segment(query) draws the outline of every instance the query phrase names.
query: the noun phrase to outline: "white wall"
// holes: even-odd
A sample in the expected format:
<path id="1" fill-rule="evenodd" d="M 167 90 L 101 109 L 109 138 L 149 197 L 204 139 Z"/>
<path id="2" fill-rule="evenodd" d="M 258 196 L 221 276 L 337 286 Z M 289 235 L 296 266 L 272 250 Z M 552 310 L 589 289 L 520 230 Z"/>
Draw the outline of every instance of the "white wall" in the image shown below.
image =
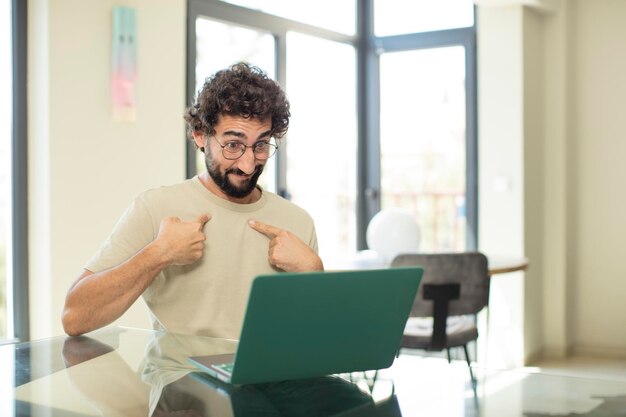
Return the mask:
<path id="1" fill-rule="evenodd" d="M 568 69 L 571 68 L 568 40 L 569 22 L 569 10 L 566 3 L 561 3 L 558 11 L 544 16 L 544 63 L 545 111 L 544 124 L 545 128 L 544 189 L 544 221 L 543 225 L 544 249 L 542 276 L 543 284 L 542 298 L 544 315 L 542 322 L 535 325 L 543 331 L 543 355 L 557 358 L 566 356 L 570 342 L 568 338 L 568 317 L 567 313 L 570 287 L 567 266 L 567 246 L 573 228 L 567 223 L 573 206 L 568 203 L 570 176 L 568 169 L 571 165 L 568 153 L 571 129 L 568 122 L 571 92 L 573 89 L 568 84 L 570 78 Z"/>
<path id="2" fill-rule="evenodd" d="M 134 195 L 145 189 L 182 180 L 185 175 L 184 123 L 182 116 L 185 105 L 185 34 L 186 2 L 182 0 L 126 0 L 122 5 L 136 8 L 137 13 L 138 77 L 136 88 L 137 121 L 117 124 L 112 118 L 110 99 L 111 35 L 112 7 L 121 3 L 114 0 L 83 1 L 79 0 L 29 0 L 29 145 L 30 289 L 31 339 L 63 333 L 60 318 L 66 291 L 81 271 L 83 265 L 104 240 Z M 121 324 L 145 327 L 149 325 L 145 306 L 138 302 L 121 320 Z"/>
<path id="3" fill-rule="evenodd" d="M 524 144 L 524 252 L 528 258 L 533 260 L 532 266 L 525 275 L 524 284 L 524 358 L 536 355 L 542 348 L 543 342 L 542 319 L 544 315 L 542 296 L 542 277 L 544 242 L 543 237 L 544 223 L 544 180 L 546 176 L 545 165 L 545 149 L 546 137 L 544 131 L 544 97 L 545 85 L 543 44 L 544 34 L 544 12 L 531 8 L 525 8 L 522 15 L 524 36 L 523 47 L 524 64 L 523 68 Z"/>
<path id="4" fill-rule="evenodd" d="M 478 32 L 478 98 L 479 118 L 478 122 L 479 162 L 479 248 L 487 254 L 503 254 L 511 256 L 524 256 L 524 134 L 523 67 L 523 11 L 521 7 L 480 7 L 477 18 Z M 500 366 L 518 366 L 523 362 L 524 300 L 524 275 L 519 273 L 494 276 L 491 282 L 488 363 Z"/>
<path id="5" fill-rule="evenodd" d="M 509 320 L 511 336 L 500 341 L 500 352 L 517 352 L 521 346 L 522 357 L 512 357 L 514 364 L 541 356 L 562 357 L 572 353 L 626 358 L 626 305 L 622 301 L 626 292 L 626 268 L 621 261 L 621 238 L 626 235 L 626 221 L 623 216 L 626 197 L 621 191 L 621 179 L 626 177 L 626 166 L 620 161 L 626 153 L 626 126 L 624 122 L 626 87 L 626 50 L 622 45 L 626 35 L 626 2 L 619 0 L 600 0 L 510 1 L 499 3 L 479 0 L 479 86 L 480 248 L 488 252 L 497 247 L 515 254 L 521 244 L 532 265 L 523 278 L 523 292 L 516 284 L 520 275 L 492 279 L 495 302 L 490 314 L 498 319 L 497 305 L 505 305 L 504 316 Z M 505 178 L 511 186 L 506 192 L 495 192 L 492 183 L 499 178 Z M 523 327 L 524 344 L 518 343 L 514 330 Z"/>
<path id="6" fill-rule="evenodd" d="M 570 116 L 573 183 L 571 189 L 571 200 L 575 208 L 570 223 L 576 234 L 572 238 L 572 245 L 568 258 L 568 268 L 572 280 L 571 339 L 574 352 L 587 354 L 626 355 L 626 265 L 624 261 L 626 228 L 626 195 L 624 191 L 626 144 L 626 49 L 623 44 L 626 37 L 626 2 L 622 0 L 579 0 L 572 2 L 571 31 L 572 64 L 570 69 L 574 94 Z"/>

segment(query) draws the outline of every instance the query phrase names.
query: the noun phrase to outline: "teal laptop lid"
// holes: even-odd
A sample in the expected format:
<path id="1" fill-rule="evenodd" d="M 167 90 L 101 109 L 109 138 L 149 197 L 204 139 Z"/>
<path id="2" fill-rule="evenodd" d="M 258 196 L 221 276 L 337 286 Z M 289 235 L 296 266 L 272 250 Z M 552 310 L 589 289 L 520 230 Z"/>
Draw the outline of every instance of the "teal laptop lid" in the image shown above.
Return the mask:
<path id="1" fill-rule="evenodd" d="M 373 270 L 330 272 L 286 273 L 258 276 L 253 282 L 230 380 L 231 384 L 247 384 L 306 378 L 341 373 L 387 368 L 393 363 L 423 272 L 419 266 Z M 190 357 L 191 362 L 205 370 L 214 362 L 214 357 Z"/>

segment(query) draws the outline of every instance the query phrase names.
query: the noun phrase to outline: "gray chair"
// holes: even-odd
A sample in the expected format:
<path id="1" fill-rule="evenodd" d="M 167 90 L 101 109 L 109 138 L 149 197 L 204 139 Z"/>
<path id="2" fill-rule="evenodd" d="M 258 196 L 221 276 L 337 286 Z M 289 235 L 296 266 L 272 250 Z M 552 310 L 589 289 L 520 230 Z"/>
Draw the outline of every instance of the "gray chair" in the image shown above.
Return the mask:
<path id="1" fill-rule="evenodd" d="M 450 348 L 463 347 L 471 378 L 475 382 L 471 367 L 467 346 L 469 342 L 478 340 L 478 331 L 475 319 L 461 316 L 468 315 L 475 315 L 488 305 L 490 280 L 487 257 L 480 252 L 467 252 L 463 253 L 407 254 L 398 255 L 392 262 L 391 267 L 420 265 L 424 268 L 424 274 L 399 347 L 432 351 L 446 350 L 450 362 Z"/>

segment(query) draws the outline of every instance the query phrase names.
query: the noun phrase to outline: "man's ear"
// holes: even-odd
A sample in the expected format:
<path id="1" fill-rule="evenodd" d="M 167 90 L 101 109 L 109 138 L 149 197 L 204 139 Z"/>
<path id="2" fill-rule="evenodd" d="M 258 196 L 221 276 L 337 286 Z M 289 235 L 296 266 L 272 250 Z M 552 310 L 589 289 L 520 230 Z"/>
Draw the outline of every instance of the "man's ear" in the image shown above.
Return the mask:
<path id="1" fill-rule="evenodd" d="M 203 132 L 199 131 L 195 131 L 192 133 L 194 140 L 194 141 L 198 148 L 200 148 L 203 152 L 206 145 L 207 139 Z"/>

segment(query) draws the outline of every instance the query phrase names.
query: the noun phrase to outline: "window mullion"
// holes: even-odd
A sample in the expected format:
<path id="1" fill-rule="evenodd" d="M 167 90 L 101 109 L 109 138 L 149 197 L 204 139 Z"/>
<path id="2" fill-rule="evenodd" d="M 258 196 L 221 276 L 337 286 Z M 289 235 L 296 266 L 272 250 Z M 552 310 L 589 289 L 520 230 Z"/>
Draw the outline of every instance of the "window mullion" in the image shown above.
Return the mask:
<path id="1" fill-rule="evenodd" d="M 356 218 L 357 228 L 357 250 L 367 249 L 366 236 L 366 231 L 369 221 L 380 209 L 380 156 L 379 139 L 380 132 L 379 109 L 380 92 L 379 83 L 379 59 L 373 40 L 373 0 L 368 0 L 358 1 L 357 12 L 357 115 L 358 137 L 357 178 L 357 214 Z"/>
<path id="2" fill-rule="evenodd" d="M 12 178 L 13 184 L 12 197 L 13 241 L 12 260 L 12 273 L 9 279 L 13 279 L 14 335 L 21 341 L 27 341 L 30 337 L 29 308 L 29 276 L 28 253 L 28 197 L 27 140 L 27 90 L 26 85 L 27 69 L 27 2 L 14 0 L 12 5 L 13 15 L 13 99 Z"/>
<path id="3" fill-rule="evenodd" d="M 276 179 L 276 186 L 277 194 L 285 198 L 289 199 L 290 197 L 288 190 L 287 177 L 287 155 L 288 139 L 289 133 L 287 133 L 285 138 L 280 142 L 280 150 L 276 155 L 277 160 Z M 276 42 L 276 72 L 277 80 L 286 92 L 288 83 L 287 76 L 287 31 L 283 31 L 275 36 Z"/>

